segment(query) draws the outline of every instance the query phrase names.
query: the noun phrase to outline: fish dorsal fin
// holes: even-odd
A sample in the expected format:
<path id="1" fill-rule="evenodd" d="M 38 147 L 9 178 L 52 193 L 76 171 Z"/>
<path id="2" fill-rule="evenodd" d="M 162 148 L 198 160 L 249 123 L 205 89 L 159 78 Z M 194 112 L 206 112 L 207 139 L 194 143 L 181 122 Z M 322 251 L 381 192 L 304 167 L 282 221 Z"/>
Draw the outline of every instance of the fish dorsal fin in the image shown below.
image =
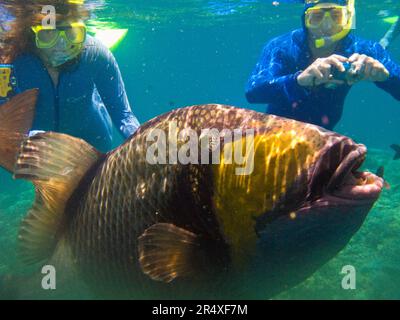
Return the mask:
<path id="1" fill-rule="evenodd" d="M 14 97 L 10 100 L 0 106 L 0 166 L 11 172 L 13 170 L 17 154 L 21 143 L 32 126 L 35 111 L 35 107 L 37 99 L 38 91 L 37 89 L 31 89 Z"/>
<path id="2" fill-rule="evenodd" d="M 50 257 L 57 242 L 57 234 L 63 221 L 67 202 L 85 174 L 101 157 L 101 153 L 84 141 L 64 134 L 49 132 L 37 134 L 25 140 L 22 145 L 17 161 L 14 174 L 15 178 L 21 178 L 32 181 L 35 186 L 36 194 L 36 199 L 26 218 L 22 222 L 19 235 L 21 259 L 26 263 L 30 264 L 43 261 Z"/>

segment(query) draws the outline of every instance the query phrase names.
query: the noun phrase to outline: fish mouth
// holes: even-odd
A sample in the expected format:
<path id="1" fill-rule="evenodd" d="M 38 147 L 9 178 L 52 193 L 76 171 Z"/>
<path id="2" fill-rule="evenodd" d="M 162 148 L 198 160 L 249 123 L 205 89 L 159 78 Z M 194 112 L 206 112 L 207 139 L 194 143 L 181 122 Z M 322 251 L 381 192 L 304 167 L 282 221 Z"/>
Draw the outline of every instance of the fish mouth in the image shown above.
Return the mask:
<path id="1" fill-rule="evenodd" d="M 345 138 L 334 144 L 329 146 L 320 159 L 316 166 L 312 176 L 310 192 L 310 200 L 314 201 L 323 197 L 337 200 L 343 202 L 373 202 L 378 198 L 384 185 L 383 179 L 372 173 L 359 170 L 366 158 L 367 149 L 364 145 L 354 143 L 351 139 Z"/>

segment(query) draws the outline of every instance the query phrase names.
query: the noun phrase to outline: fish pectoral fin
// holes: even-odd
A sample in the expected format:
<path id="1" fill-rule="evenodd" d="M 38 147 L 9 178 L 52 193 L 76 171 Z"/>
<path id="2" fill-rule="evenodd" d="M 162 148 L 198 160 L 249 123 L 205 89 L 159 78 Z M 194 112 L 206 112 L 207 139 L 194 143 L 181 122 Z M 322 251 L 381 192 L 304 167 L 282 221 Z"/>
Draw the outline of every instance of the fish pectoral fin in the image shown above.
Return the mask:
<path id="1" fill-rule="evenodd" d="M 43 261 L 51 255 L 57 243 L 57 236 L 64 221 L 66 221 L 65 210 L 67 202 L 88 170 L 101 158 L 101 154 L 85 141 L 63 134 L 48 132 L 37 134 L 26 139 L 22 144 L 15 168 L 14 177 L 30 180 L 35 185 L 36 197 L 32 208 L 22 223 L 19 236 L 20 242 L 20 254 L 23 261 L 30 264 Z"/>
<path id="2" fill-rule="evenodd" d="M 21 143 L 32 126 L 34 115 L 35 107 L 37 99 L 38 91 L 37 89 L 31 89 L 15 96 L 10 100 L 0 106 L 0 166 L 11 172 L 13 171 L 16 159 Z"/>
<path id="3" fill-rule="evenodd" d="M 139 260 L 142 271 L 152 279 L 168 283 L 179 277 L 186 277 L 195 274 L 196 269 L 195 267 L 196 255 L 199 251 L 200 244 L 197 235 L 191 232 L 168 223 L 157 223 L 146 229 L 142 235 L 138 239 L 138 244 Z"/>

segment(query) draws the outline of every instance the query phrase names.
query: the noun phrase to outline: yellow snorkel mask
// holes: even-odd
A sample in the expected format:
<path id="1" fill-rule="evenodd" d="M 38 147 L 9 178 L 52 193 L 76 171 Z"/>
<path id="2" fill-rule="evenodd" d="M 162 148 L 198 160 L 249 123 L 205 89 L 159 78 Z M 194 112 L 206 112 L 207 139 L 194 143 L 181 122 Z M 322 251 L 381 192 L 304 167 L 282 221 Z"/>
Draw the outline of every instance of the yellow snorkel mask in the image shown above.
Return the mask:
<path id="1" fill-rule="evenodd" d="M 353 26 L 354 19 L 355 15 L 355 0 L 348 0 L 346 5 L 334 5 L 327 7 L 310 6 L 305 12 L 305 26 L 310 29 L 319 28 L 324 20 L 328 17 L 336 24 L 342 27 L 342 31 L 331 36 L 322 37 L 315 40 L 315 48 L 321 48 L 339 41 L 346 37 L 349 33 Z M 331 1 L 305 0 L 306 5 L 314 5 L 325 2 L 329 2 Z"/>
<path id="2" fill-rule="evenodd" d="M 56 67 L 60 66 L 76 57 L 81 53 L 86 37 L 86 25 L 82 22 L 75 22 L 55 27 L 38 25 L 31 28 L 35 35 L 36 48 L 40 49 L 39 53 L 51 66 Z"/>
<path id="3" fill-rule="evenodd" d="M 77 45 L 81 44 L 85 41 L 86 37 L 86 25 L 81 22 L 74 22 L 67 26 L 57 26 L 57 29 L 50 26 L 44 26 L 40 25 L 31 27 L 32 30 L 35 34 L 35 40 L 37 48 L 43 49 L 48 48 L 54 47 L 57 43 L 60 37 L 63 37 L 66 42 L 70 44 Z"/>

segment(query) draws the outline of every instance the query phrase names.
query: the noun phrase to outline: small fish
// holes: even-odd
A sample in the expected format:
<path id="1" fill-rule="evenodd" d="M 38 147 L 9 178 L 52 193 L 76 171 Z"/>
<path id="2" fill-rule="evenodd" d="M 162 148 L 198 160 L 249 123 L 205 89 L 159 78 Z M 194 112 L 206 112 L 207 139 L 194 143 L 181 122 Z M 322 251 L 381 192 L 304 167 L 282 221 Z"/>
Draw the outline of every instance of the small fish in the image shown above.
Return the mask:
<path id="1" fill-rule="evenodd" d="M 366 147 L 344 136 L 307 123 L 219 104 L 198 105 L 170 111 L 147 122 L 121 146 L 106 154 L 100 153 L 83 140 L 55 132 L 38 133 L 30 137 L 25 136 L 33 117 L 34 91 L 17 96 L 0 108 L 0 164 L 13 172 L 15 178 L 23 178 L 35 184 L 36 200 L 21 225 L 19 236 L 19 257 L 25 265 L 54 265 L 59 276 L 65 276 L 63 269 L 77 274 L 97 297 L 151 298 L 268 298 L 303 281 L 343 249 L 363 223 L 369 211 L 382 192 L 383 179 L 369 172 L 358 171 L 366 156 Z M 179 132 L 189 129 L 200 134 L 205 128 L 223 132 L 252 130 L 252 140 L 240 135 L 236 140 L 214 139 L 212 149 L 221 148 L 217 163 L 149 163 L 147 152 L 154 142 L 148 138 L 157 130 L 171 138 L 170 128 L 174 122 Z M 245 157 L 244 166 L 253 160 L 253 168 L 245 175 L 237 175 L 237 165 L 231 162 L 230 154 L 252 147 L 252 156 Z M 178 140 L 178 150 L 186 145 L 186 141 Z M 57 281 L 57 293 L 65 285 Z"/>
<path id="2" fill-rule="evenodd" d="M 395 160 L 400 159 L 400 145 L 394 144 L 393 143 L 390 147 L 395 151 L 395 154 L 393 160 Z"/>

